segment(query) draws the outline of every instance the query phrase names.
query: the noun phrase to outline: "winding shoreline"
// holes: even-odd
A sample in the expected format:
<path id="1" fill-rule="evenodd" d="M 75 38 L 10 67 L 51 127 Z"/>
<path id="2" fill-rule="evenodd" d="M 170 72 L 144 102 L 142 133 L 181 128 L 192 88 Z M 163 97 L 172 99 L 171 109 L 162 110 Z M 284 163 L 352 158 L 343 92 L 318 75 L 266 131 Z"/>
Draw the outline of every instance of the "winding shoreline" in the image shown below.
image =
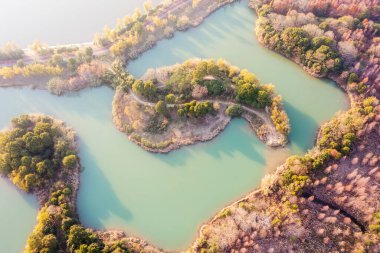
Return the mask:
<path id="1" fill-rule="evenodd" d="M 221 211 L 225 210 L 232 206 L 237 204 L 245 200 L 251 196 L 254 195 L 260 191 L 260 187 L 259 189 L 255 190 L 251 193 L 250 193 L 246 196 L 228 205 L 224 208 Z M 220 129 L 216 129 L 214 135 L 209 139 L 203 141 L 207 141 L 213 138 L 222 132 L 227 125 L 229 121 Z M 204 225 L 199 228 L 199 234 L 203 236 L 202 231 L 205 225 L 204 223 Z M 215 221 L 218 217 L 215 217 L 205 224 L 207 224 L 211 223 L 210 224 Z M 202 140 L 197 140 L 194 142 L 202 142 Z M 167 152 L 172 151 L 171 150 L 179 148 L 181 146 L 172 149 Z M 129 139 L 130 140 L 136 143 L 138 141 Z M 352 100 L 350 96 L 350 101 L 352 104 Z M 183 144 L 185 145 L 189 145 L 193 143 L 188 143 L 190 144 Z M 154 151 L 148 150 L 146 149 L 147 151 L 156 152 Z M 306 69 L 303 70 L 305 70 L 310 74 L 312 75 L 313 74 L 309 73 Z M 317 139 L 318 137 L 319 136 L 314 137 Z M 164 152 L 162 153 L 168 153 L 166 152 Z M 106 233 L 108 232 L 103 232 Z"/>

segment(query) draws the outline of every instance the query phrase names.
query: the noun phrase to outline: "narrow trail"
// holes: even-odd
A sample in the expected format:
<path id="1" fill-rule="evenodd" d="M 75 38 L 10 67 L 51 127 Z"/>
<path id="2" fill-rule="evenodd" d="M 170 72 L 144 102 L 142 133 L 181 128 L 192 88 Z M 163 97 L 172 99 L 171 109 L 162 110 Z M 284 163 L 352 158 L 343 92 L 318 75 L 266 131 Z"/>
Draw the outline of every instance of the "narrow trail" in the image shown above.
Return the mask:
<path id="1" fill-rule="evenodd" d="M 237 103 L 219 100 L 210 99 L 208 100 L 201 100 L 197 102 L 204 102 L 208 101 L 212 103 L 217 103 L 222 104 L 227 106 L 232 105 L 240 105 L 242 109 L 246 111 L 255 115 L 261 119 L 269 129 L 267 130 L 269 130 L 266 143 L 271 146 L 271 145 L 278 146 L 275 144 L 277 144 L 281 143 L 282 135 L 278 133 L 275 127 L 269 117 L 263 113 L 259 111 Z M 156 104 L 151 102 L 146 101 L 142 99 L 138 96 L 131 90 L 127 91 L 132 97 L 134 100 L 141 104 L 145 106 L 151 107 L 155 107 Z M 167 107 L 172 108 L 183 105 L 184 104 L 167 104 Z"/>
<path id="2" fill-rule="evenodd" d="M 237 103 L 232 102 L 228 102 L 220 100 L 209 99 L 207 100 L 200 100 L 197 102 L 204 102 L 208 101 L 212 103 L 217 103 L 222 104 L 227 106 L 232 105 L 239 105 L 246 111 L 256 115 L 257 116 L 265 122 L 265 124 L 272 125 L 272 123 L 268 118 L 268 117 L 261 112 L 260 112 L 256 110 Z M 153 107 L 157 104 L 143 100 L 133 92 L 134 91 L 129 90 L 129 94 L 138 102 L 141 104 L 145 105 L 146 106 Z M 167 104 L 167 107 L 172 108 L 176 107 L 174 106 L 180 106 L 185 104 Z"/>

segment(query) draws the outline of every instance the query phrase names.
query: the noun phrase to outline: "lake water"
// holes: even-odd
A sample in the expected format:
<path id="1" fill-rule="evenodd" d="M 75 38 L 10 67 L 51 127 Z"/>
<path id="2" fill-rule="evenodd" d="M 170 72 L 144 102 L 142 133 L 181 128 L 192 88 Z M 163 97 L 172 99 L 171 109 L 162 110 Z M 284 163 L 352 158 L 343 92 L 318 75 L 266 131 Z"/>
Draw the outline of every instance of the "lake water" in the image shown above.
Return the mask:
<path id="1" fill-rule="evenodd" d="M 258 184 L 265 173 L 272 170 L 291 153 L 302 153 L 312 146 L 315 133 L 319 125 L 328 119 L 337 111 L 347 107 L 347 100 L 342 92 L 331 83 L 312 78 L 305 73 L 298 66 L 260 46 L 254 36 L 255 15 L 247 8 L 246 0 L 224 8 L 209 17 L 204 24 L 185 33 L 178 33 L 173 39 L 160 42 L 156 47 L 127 67 L 136 76 L 143 74 L 147 68 L 173 64 L 194 57 L 221 57 L 238 66 L 253 71 L 263 82 L 274 83 L 279 93 L 283 95 L 292 126 L 289 148 L 273 150 L 260 143 L 243 120 L 234 120 L 219 137 L 210 142 L 189 146 L 165 155 L 152 154 L 144 151 L 130 141 L 113 126 L 111 119 L 112 90 L 105 87 L 83 91 L 78 94 L 61 97 L 52 96 L 45 91 L 12 88 L 0 90 L 0 128 L 7 126 L 11 118 L 22 113 L 39 112 L 51 115 L 63 120 L 77 131 L 80 143 L 80 158 L 85 169 L 81 176 L 81 185 L 78 198 L 78 209 L 81 221 L 87 226 L 99 229 L 117 228 L 125 230 L 129 234 L 139 236 L 167 250 L 175 250 L 187 248 L 194 238 L 201 223 L 206 221 L 224 206 L 249 192 Z M 7 203 L 7 210 L 0 209 L 0 216 L 9 215 L 15 219 L 0 219 L 0 252 L 19 252 L 25 244 L 25 239 L 33 228 L 36 214 L 36 202 L 34 198 L 20 193 L 4 180 L 0 182 L 0 204 Z M 18 234 L 8 232 L 11 223 Z"/>
<path id="2" fill-rule="evenodd" d="M 14 1 L 7 0 L 2 3 L 0 10 L 0 29 L 1 33 L 0 42 L 1 47 L 7 42 L 12 41 L 23 47 L 27 46 L 37 39 L 50 45 L 77 43 L 92 41 L 95 33 L 102 31 L 105 25 L 110 27 L 114 27 L 118 18 L 122 18 L 127 14 L 132 14 L 135 8 L 142 10 L 144 0 L 61 0 L 52 2 L 52 0 L 18 0 Z M 151 4 L 158 4 L 161 0 L 152 0 Z"/>

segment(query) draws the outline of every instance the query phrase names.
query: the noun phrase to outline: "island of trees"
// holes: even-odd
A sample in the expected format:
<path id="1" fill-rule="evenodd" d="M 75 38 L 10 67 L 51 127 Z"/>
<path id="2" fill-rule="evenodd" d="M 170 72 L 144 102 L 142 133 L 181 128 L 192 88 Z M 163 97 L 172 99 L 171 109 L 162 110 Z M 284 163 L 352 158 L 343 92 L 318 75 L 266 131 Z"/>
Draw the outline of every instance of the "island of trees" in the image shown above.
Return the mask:
<path id="1" fill-rule="evenodd" d="M 260 139 L 271 146 L 278 146 L 285 145 L 290 128 L 288 118 L 283 108 L 281 96 L 275 94 L 274 85 L 261 85 L 255 75 L 246 70 L 241 70 L 223 60 L 197 60 L 193 59 L 177 65 L 148 71 L 141 80 L 136 80 L 126 77 L 126 82 L 122 85 L 118 86 L 113 103 L 113 116 L 116 126 L 122 131 L 128 134 L 129 138 L 149 151 L 160 152 L 167 152 L 178 147 L 198 141 L 206 141 L 216 136 L 228 123 L 232 117 L 243 117 L 248 121 Z"/>

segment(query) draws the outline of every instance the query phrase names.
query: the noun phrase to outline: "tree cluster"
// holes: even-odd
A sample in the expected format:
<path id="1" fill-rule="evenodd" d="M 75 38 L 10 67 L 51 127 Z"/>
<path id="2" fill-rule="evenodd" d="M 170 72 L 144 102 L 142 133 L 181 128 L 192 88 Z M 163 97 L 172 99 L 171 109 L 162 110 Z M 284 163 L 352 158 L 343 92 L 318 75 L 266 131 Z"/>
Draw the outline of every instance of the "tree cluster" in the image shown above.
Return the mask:
<path id="1" fill-rule="evenodd" d="M 157 86 L 152 82 L 154 81 L 147 81 L 137 80 L 133 83 L 132 88 L 133 92 L 146 98 L 150 100 L 152 100 L 156 99 L 157 91 Z"/>
<path id="2" fill-rule="evenodd" d="M 34 118 L 27 116 L 21 116 L 12 120 L 12 129 L 1 133 L 0 136 L 0 171 L 1 175 L 9 177 L 15 185 L 26 191 L 33 191 L 47 186 L 59 170 L 62 173 L 67 173 L 77 165 L 77 158 L 74 150 L 70 142 L 66 139 L 64 134 L 51 118 L 47 117 L 40 117 Z"/>
<path id="3" fill-rule="evenodd" d="M 36 76 L 49 75 L 58 76 L 63 73 L 63 69 L 59 67 L 54 67 L 49 65 L 37 63 L 27 65 L 23 66 L 19 66 L 15 65 L 12 67 L 6 67 L 0 68 L 0 77 L 1 77 L 5 79 L 10 79 L 19 76 L 27 77 Z"/>
<path id="4" fill-rule="evenodd" d="M 325 76 L 330 73 L 338 73 L 342 69 L 343 63 L 342 56 L 336 48 L 336 41 L 326 36 L 322 36 L 312 37 L 307 31 L 300 27 L 288 27 L 281 31 L 275 29 L 269 19 L 261 16 L 257 33 L 265 45 L 274 50 L 288 57 L 299 59 L 306 68 L 310 69 L 315 74 L 319 76 Z"/>
<path id="5" fill-rule="evenodd" d="M 213 104 L 209 101 L 203 102 L 199 102 L 195 100 L 193 100 L 192 102 L 186 103 L 179 109 L 178 110 L 178 115 L 182 117 L 188 117 L 201 118 L 209 114 L 214 112 Z"/>
<path id="6" fill-rule="evenodd" d="M 93 230 L 85 228 L 80 224 L 74 209 L 72 199 L 74 198 L 72 190 L 64 184 L 57 182 L 56 189 L 52 191 L 49 199 L 40 211 L 37 220 L 37 224 L 27 241 L 24 253 L 34 253 L 38 252 L 45 253 L 68 252 L 73 253 L 108 253 L 115 252 L 126 253 L 131 251 L 123 241 L 118 241 L 110 245 L 105 244 Z"/>

